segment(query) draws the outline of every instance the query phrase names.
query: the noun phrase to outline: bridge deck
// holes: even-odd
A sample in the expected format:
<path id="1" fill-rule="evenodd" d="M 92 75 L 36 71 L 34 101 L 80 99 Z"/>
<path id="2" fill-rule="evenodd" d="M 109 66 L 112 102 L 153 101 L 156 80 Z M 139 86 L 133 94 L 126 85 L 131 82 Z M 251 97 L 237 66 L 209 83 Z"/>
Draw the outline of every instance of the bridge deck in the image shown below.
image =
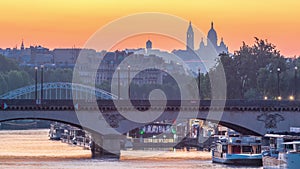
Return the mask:
<path id="1" fill-rule="evenodd" d="M 184 101 L 176 100 L 168 100 L 165 105 L 164 103 L 166 101 L 156 100 L 151 102 L 152 106 L 153 105 L 152 109 L 162 109 L 170 111 L 189 110 L 196 110 L 203 111 L 214 110 L 243 111 L 300 111 L 300 101 L 284 101 L 262 100 L 213 100 L 215 101 L 207 100 L 182 100 Z M 0 110 L 10 111 L 11 110 L 56 110 L 60 111 L 69 110 L 95 110 L 99 109 L 104 110 L 112 110 L 121 109 L 131 109 L 131 103 L 135 109 L 143 111 L 150 109 L 150 102 L 147 100 L 97 100 L 97 104 L 94 103 L 87 100 L 43 100 L 41 104 L 36 104 L 36 100 L 24 99 L 15 99 L 13 100 L 0 100 L 1 105 Z"/>

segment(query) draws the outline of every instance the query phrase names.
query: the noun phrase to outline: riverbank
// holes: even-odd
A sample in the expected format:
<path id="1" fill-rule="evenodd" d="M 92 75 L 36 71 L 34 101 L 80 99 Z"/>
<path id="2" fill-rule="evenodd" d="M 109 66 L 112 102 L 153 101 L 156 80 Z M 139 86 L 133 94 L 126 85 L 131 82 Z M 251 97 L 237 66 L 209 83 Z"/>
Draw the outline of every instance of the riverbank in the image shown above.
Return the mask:
<path id="1" fill-rule="evenodd" d="M 49 130 L 47 129 L 42 129 L 38 130 L 0 130 L 0 161 L 56 161 L 64 160 L 87 159 L 91 159 L 91 154 L 90 150 L 83 149 L 82 147 L 67 144 L 60 141 L 55 141 L 49 140 L 48 134 Z M 140 160 L 152 160 L 156 161 L 163 160 L 211 160 L 211 153 L 209 152 L 176 150 L 176 152 L 172 151 L 148 151 L 136 150 L 132 151 L 131 150 L 127 151 L 121 151 L 121 161 Z"/>
<path id="2" fill-rule="evenodd" d="M 42 129 L 38 130 L 0 130 L 0 161 L 13 160 L 22 160 L 20 161 L 27 160 L 59 160 L 63 159 L 90 158 L 91 154 L 89 150 L 84 150 L 80 147 L 64 144 L 59 141 L 55 141 L 49 140 L 48 134 L 49 130 L 47 129 Z"/>

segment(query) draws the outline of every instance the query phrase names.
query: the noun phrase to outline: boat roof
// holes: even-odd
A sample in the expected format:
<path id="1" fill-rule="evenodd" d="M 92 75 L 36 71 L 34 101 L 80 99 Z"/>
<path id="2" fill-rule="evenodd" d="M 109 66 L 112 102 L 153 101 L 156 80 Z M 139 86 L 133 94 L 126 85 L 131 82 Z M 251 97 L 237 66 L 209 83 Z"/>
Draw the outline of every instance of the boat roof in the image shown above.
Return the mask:
<path id="1" fill-rule="evenodd" d="M 291 141 L 293 142 L 289 142 L 281 143 L 285 145 L 299 144 L 300 144 L 300 141 Z"/>
<path id="2" fill-rule="evenodd" d="M 298 135 L 291 135 L 277 134 L 267 134 L 263 137 L 277 138 L 290 139 L 300 139 L 300 136 Z"/>

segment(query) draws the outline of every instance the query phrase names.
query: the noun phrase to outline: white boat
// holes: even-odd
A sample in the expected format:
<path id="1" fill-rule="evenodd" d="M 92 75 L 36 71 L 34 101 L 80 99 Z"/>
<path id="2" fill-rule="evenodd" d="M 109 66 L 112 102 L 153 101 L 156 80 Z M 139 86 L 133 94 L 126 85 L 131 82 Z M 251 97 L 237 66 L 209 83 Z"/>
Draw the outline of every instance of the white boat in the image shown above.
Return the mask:
<path id="1" fill-rule="evenodd" d="M 212 161 L 218 163 L 237 165 L 254 166 L 261 166 L 262 164 L 261 143 L 261 137 L 247 136 L 239 136 L 237 137 L 226 137 L 220 138 L 217 142 L 214 150 L 212 150 Z"/>
<path id="2" fill-rule="evenodd" d="M 270 151 L 265 151 L 263 154 L 263 168 L 266 169 L 299 169 L 300 167 L 300 141 L 293 141 L 291 142 L 285 142 L 280 145 L 282 145 L 280 149 L 279 147 L 279 150 L 273 149 L 268 150 Z"/>

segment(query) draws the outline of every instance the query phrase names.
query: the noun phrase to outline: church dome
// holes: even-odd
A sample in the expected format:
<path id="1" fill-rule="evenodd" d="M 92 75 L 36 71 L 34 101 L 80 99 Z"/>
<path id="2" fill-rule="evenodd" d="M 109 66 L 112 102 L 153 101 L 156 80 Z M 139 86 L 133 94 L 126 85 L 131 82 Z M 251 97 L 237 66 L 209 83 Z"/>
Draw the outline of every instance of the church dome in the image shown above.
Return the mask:
<path id="1" fill-rule="evenodd" d="M 217 34 L 213 26 L 213 21 L 211 24 L 211 28 L 208 33 L 207 38 L 210 42 L 212 44 L 215 46 L 217 46 Z"/>
<path id="2" fill-rule="evenodd" d="M 226 47 L 225 42 L 224 44 L 223 38 L 221 38 L 220 47 Z"/>

